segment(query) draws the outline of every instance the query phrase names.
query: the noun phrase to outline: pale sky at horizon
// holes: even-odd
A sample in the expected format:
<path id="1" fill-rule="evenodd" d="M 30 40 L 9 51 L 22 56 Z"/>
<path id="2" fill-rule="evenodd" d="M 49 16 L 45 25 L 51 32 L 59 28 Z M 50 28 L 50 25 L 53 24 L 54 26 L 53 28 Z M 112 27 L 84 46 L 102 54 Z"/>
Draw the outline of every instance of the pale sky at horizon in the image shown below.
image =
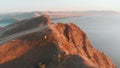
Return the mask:
<path id="1" fill-rule="evenodd" d="M 95 10 L 108 10 L 119 11 L 120 13 L 120 0 L 0 0 L 0 13 L 15 12 L 24 12 L 28 11 L 26 12 L 33 11 L 80 11 Z"/>

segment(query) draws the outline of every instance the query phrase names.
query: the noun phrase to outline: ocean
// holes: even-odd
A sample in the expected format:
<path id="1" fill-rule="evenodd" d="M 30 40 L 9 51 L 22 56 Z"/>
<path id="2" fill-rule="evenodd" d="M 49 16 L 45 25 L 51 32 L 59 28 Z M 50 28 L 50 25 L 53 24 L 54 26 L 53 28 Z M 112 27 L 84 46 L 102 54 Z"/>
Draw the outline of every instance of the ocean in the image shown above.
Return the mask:
<path id="1" fill-rule="evenodd" d="M 9 18 L 7 19 L 1 19 L 0 22 L 0 27 L 3 27 L 13 23 L 17 22 L 17 20 L 13 18 Z"/>
<path id="2" fill-rule="evenodd" d="M 8 25 L 12 23 L 10 22 L 3 23 L 5 22 L 1 23 L 0 22 L 0 27 L 3 27 Z"/>

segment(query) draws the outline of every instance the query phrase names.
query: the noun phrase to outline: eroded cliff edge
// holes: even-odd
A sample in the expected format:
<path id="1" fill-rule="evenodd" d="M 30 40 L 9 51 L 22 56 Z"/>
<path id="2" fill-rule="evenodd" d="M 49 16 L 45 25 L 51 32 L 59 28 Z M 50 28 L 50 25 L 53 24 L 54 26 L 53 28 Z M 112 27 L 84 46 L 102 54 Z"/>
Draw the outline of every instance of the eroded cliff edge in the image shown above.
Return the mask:
<path id="1" fill-rule="evenodd" d="M 0 68 L 43 68 L 41 67 L 50 68 L 116 68 L 114 64 L 112 62 L 109 57 L 95 49 L 90 43 L 85 33 L 78 27 L 74 24 L 73 23 L 69 23 L 65 24 L 61 23 L 54 24 L 50 21 L 49 16 L 45 15 L 31 19 L 25 20 L 12 25 L 6 27 L 4 31 L 2 33 L 1 38 L 3 38 L 6 36 L 7 36 L 18 33 L 24 31 L 25 33 L 24 35 L 20 35 L 11 40 L 10 40 L 5 43 L 0 45 Z M 34 32 L 26 32 L 32 30 Z M 38 29 L 35 31 L 33 30 Z M 14 26 L 14 27 L 11 26 L 15 25 Z"/>

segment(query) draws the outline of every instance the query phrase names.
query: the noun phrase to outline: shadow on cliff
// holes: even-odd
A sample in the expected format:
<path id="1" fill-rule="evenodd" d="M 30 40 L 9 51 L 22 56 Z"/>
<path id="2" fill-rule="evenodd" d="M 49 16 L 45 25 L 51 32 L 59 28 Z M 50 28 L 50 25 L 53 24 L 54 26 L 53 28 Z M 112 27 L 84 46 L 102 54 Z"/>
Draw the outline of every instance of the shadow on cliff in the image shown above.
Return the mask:
<path id="1" fill-rule="evenodd" d="M 5 62 L 7 63 L 0 64 L 0 68 L 41 68 L 40 65 L 41 63 L 46 65 L 44 66 L 47 68 L 77 68 L 81 67 L 82 68 L 86 68 L 86 64 L 85 66 L 84 61 L 80 56 L 76 55 L 72 55 L 64 56 L 62 55 L 59 59 L 58 55 L 60 54 L 58 49 L 54 43 L 49 43 L 46 45 L 40 46 L 36 46 L 32 49 L 30 50 L 25 54 L 20 57 L 19 57 L 15 59 L 10 62 Z M 63 52 L 62 54 L 64 54 Z"/>

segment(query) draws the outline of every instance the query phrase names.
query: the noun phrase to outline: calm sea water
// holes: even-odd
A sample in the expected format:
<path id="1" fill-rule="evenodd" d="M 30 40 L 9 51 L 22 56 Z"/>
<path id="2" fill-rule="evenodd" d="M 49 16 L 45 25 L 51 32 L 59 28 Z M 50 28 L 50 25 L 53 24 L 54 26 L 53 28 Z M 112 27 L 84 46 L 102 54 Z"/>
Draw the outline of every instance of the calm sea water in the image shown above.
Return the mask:
<path id="1" fill-rule="evenodd" d="M 94 47 L 108 55 L 112 59 L 113 63 L 117 65 L 117 67 L 120 67 L 120 63 L 119 65 L 120 61 L 120 14 L 116 14 L 118 15 L 99 15 L 89 16 L 77 17 L 65 19 L 54 20 L 54 22 L 63 22 L 65 23 L 72 22 L 79 26 L 83 31 L 84 29 L 84 33 L 85 31 L 87 35 L 91 42 L 91 43 Z"/>
<path id="2" fill-rule="evenodd" d="M 17 22 L 17 20 L 10 18 L 11 19 L 6 19 L 0 20 L 0 26 L 3 27 L 13 23 Z"/>
<path id="3" fill-rule="evenodd" d="M 0 24 L 1 27 L 6 26 L 12 23 L 10 22 L 3 23 L 5 22 L 1 23 Z"/>

